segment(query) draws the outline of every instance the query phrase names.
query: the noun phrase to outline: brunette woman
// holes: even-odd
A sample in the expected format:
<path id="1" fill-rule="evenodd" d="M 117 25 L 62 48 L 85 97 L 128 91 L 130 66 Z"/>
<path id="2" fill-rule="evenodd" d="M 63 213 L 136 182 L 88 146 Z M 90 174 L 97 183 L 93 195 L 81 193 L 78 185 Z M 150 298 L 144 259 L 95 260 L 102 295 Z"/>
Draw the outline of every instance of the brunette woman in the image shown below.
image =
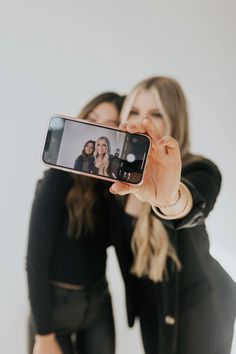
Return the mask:
<path id="1" fill-rule="evenodd" d="M 106 250 L 110 243 L 109 227 L 106 217 L 106 209 L 109 184 L 97 180 L 58 170 L 50 169 L 45 172 L 44 176 L 37 184 L 30 220 L 27 259 L 28 287 L 32 313 L 33 332 L 35 336 L 33 354 L 71 354 L 75 351 L 81 354 L 115 354 L 115 338 L 113 314 L 110 294 L 105 276 L 106 262 Z M 96 97 L 84 107 L 78 118 L 112 126 L 117 126 L 123 98 L 114 92 L 107 92 Z"/>

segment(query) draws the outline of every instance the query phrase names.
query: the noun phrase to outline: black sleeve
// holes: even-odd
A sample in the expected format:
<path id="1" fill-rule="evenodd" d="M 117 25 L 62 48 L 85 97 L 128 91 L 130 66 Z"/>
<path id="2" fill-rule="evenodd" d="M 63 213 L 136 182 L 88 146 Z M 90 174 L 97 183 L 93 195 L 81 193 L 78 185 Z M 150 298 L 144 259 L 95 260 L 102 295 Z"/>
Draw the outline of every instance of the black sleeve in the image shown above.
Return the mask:
<path id="1" fill-rule="evenodd" d="M 94 172 L 95 168 L 95 159 L 93 156 L 90 160 L 89 165 L 89 170 L 90 174 L 92 172 Z"/>
<path id="2" fill-rule="evenodd" d="M 187 186 L 190 191 L 192 195 L 193 201 L 193 207 L 189 214 L 184 217 L 184 218 L 176 220 L 164 220 L 157 216 L 166 226 L 173 229 L 177 229 L 193 227 L 197 225 L 204 224 L 205 219 L 213 208 L 220 190 L 221 186 L 221 175 L 216 165 L 212 162 L 206 159 L 203 159 L 190 163 L 183 167 L 182 176 L 181 181 Z"/>
<path id="3" fill-rule="evenodd" d="M 75 161 L 74 168 L 80 171 L 82 171 L 83 156 L 81 154 Z"/>
<path id="4" fill-rule="evenodd" d="M 65 208 L 66 197 L 72 183 L 72 179 L 69 173 L 58 170 L 52 169 L 45 172 L 43 179 L 38 181 L 36 189 L 35 196 L 32 207 L 29 229 L 29 234 L 26 263 L 28 282 L 29 296 L 37 333 L 42 335 L 52 332 L 51 323 L 51 303 L 49 277 L 50 262 L 56 236 L 60 228 L 60 224 Z"/>

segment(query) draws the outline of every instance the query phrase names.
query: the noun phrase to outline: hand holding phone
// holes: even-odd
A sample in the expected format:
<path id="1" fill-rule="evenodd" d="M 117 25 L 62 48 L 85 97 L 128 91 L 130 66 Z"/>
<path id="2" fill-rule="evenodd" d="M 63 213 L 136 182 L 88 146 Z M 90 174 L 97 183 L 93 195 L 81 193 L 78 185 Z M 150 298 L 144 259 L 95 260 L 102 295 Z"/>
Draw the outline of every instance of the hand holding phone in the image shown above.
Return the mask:
<path id="1" fill-rule="evenodd" d="M 48 125 L 42 153 L 42 162 L 48 166 L 84 175 L 102 179 L 114 182 L 116 180 L 133 184 L 141 184 L 150 147 L 150 139 L 147 135 L 126 132 L 122 131 L 117 128 L 103 126 L 83 120 L 75 119 L 70 117 L 59 115 L 54 115 L 49 121 Z"/>
<path id="2" fill-rule="evenodd" d="M 125 195 L 131 193 L 133 194 L 142 201 L 147 202 L 153 205 L 166 205 L 170 204 L 172 200 L 175 200 L 178 193 L 180 182 L 182 164 L 180 150 L 177 140 L 176 140 L 170 136 L 161 137 L 154 123 L 149 118 L 145 118 L 141 123 L 133 124 L 135 123 L 128 123 L 120 125 L 120 128 L 124 131 L 134 134 L 147 134 L 151 139 L 151 146 L 148 160 L 142 184 L 138 186 L 125 183 L 118 181 L 111 186 L 110 191 L 115 194 Z"/>

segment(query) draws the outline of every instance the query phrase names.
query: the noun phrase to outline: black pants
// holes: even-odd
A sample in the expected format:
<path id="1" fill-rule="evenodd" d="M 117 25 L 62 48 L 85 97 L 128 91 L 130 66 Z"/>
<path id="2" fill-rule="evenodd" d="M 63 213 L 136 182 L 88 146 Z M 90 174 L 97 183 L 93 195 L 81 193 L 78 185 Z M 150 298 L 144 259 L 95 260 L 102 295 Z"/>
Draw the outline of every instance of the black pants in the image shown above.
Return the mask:
<path id="1" fill-rule="evenodd" d="M 59 344 L 64 354 L 115 354 L 115 337 L 113 313 L 110 294 L 107 285 L 106 281 L 101 281 L 95 286 L 80 290 L 70 290 L 54 286 L 52 287 L 53 307 L 53 331 L 56 335 Z"/>

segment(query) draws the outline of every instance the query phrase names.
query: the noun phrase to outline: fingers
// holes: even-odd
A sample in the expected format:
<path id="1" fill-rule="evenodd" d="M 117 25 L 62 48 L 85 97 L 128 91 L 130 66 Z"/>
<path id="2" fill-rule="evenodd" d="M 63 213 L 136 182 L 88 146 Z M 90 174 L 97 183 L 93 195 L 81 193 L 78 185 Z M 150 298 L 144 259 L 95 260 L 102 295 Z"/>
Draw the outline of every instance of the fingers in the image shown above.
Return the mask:
<path id="1" fill-rule="evenodd" d="M 163 155 L 168 153 L 168 151 L 170 152 L 174 149 L 178 149 L 178 143 L 175 139 L 170 136 L 166 136 L 162 137 L 161 136 L 157 128 L 150 118 L 145 118 L 140 122 L 135 123 L 133 122 L 129 122 L 121 124 L 120 124 L 119 128 L 124 131 L 128 132 L 132 134 L 137 133 L 145 134 L 149 136 L 151 138 L 152 142 L 152 150 L 157 151 Z"/>
<path id="2" fill-rule="evenodd" d="M 147 118 L 146 118 L 142 120 L 142 125 L 144 128 L 146 133 L 151 137 L 153 141 L 158 141 L 161 137 L 156 126 L 154 124 L 151 119 Z"/>
<path id="3" fill-rule="evenodd" d="M 147 118 L 145 118 L 140 122 L 135 123 L 133 122 L 128 123 L 130 122 L 120 124 L 119 128 L 124 131 L 126 131 L 130 133 L 141 133 L 149 135 L 152 139 L 152 140 L 156 141 L 160 139 L 161 137 L 158 131 L 156 126 L 154 124 L 151 119 Z"/>
<path id="4" fill-rule="evenodd" d="M 126 131 L 130 133 L 146 133 L 145 127 L 140 123 L 122 123 L 124 124 L 120 124 L 119 127 L 121 130 Z"/>
<path id="5" fill-rule="evenodd" d="M 159 140 L 159 144 L 160 144 L 165 147 L 169 149 L 174 149 L 178 147 L 178 143 L 173 137 L 169 136 L 165 136 L 163 137 Z"/>

